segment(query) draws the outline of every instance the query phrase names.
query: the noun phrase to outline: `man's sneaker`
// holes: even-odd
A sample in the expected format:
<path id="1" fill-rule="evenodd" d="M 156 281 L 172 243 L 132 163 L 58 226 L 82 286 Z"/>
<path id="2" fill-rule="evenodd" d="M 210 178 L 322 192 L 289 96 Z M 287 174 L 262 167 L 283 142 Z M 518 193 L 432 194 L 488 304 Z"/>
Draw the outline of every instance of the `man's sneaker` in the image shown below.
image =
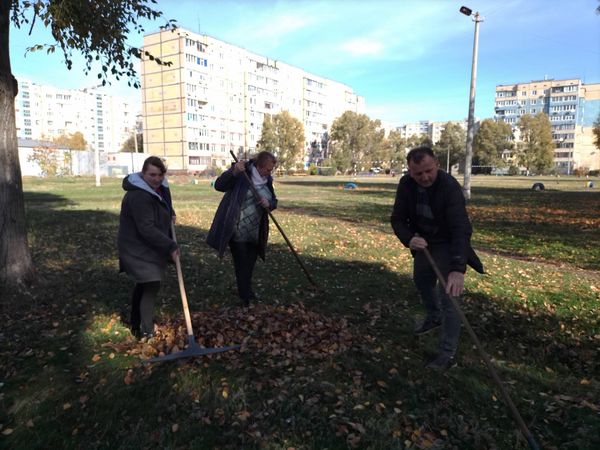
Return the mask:
<path id="1" fill-rule="evenodd" d="M 455 357 L 450 355 L 440 354 L 434 359 L 428 363 L 425 367 L 432 370 L 439 372 L 445 372 L 451 368 L 456 367 L 457 363 Z"/>
<path id="2" fill-rule="evenodd" d="M 441 326 L 441 322 L 438 318 L 438 320 L 434 320 L 427 318 L 414 330 L 414 334 L 417 335 L 423 335 Z"/>

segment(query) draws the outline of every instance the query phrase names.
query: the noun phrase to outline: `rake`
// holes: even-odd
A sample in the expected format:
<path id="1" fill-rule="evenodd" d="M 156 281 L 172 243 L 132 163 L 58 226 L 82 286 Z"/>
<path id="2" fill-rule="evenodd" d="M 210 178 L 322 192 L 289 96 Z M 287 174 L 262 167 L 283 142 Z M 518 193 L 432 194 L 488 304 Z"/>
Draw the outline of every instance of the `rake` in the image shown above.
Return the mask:
<path id="1" fill-rule="evenodd" d="M 499 388 L 503 398 L 514 419 L 518 425 L 521 432 L 527 441 L 532 450 L 539 450 L 539 447 L 534 437 L 528 428 L 512 400 L 507 389 L 495 369 L 490 357 L 484 349 L 480 341 L 474 331 L 457 301 L 453 296 L 449 295 L 451 301 L 475 345 L 486 365 L 493 379 Z M 435 261 L 427 248 L 423 248 L 423 251 L 441 284 L 444 290 L 446 290 L 446 281 Z"/>
<path id="2" fill-rule="evenodd" d="M 179 287 L 184 313 L 186 323 L 188 344 L 186 349 L 178 352 L 146 360 L 145 363 L 152 363 L 175 360 L 176 359 L 200 356 L 217 353 L 220 353 L 232 350 L 238 349 L 242 346 L 238 345 L 209 348 L 201 347 L 196 341 L 192 326 L 191 318 L 186 294 L 184 284 L 180 260 L 179 256 L 175 256 L 175 262 Z M 174 224 L 172 222 L 171 228 L 173 239 L 176 241 Z"/>

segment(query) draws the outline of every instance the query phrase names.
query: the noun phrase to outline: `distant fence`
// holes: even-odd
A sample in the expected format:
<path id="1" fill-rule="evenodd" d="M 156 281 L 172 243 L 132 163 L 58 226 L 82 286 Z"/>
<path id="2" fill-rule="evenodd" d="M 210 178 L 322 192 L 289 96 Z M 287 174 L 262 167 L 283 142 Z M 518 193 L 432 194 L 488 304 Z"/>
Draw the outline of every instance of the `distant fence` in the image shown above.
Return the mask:
<path id="1" fill-rule="evenodd" d="M 95 156 L 94 151 L 86 150 L 74 150 L 38 147 L 19 147 L 19 159 L 22 176 L 46 176 L 45 164 L 39 156 L 40 149 L 52 154 L 52 163 L 55 167 L 55 174 L 61 176 L 95 176 Z M 100 176 L 122 176 L 134 172 L 141 171 L 144 160 L 150 155 L 143 153 L 100 153 Z"/>

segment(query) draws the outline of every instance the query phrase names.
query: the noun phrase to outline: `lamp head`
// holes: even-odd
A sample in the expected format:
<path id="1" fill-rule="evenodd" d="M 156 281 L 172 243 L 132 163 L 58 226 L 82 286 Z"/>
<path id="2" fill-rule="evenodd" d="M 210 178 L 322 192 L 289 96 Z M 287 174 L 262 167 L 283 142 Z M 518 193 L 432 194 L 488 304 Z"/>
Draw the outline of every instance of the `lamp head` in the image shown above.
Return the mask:
<path id="1" fill-rule="evenodd" d="M 459 10 L 461 13 L 467 16 L 470 16 L 472 14 L 472 10 L 469 8 L 465 6 L 461 6 L 461 8 Z"/>

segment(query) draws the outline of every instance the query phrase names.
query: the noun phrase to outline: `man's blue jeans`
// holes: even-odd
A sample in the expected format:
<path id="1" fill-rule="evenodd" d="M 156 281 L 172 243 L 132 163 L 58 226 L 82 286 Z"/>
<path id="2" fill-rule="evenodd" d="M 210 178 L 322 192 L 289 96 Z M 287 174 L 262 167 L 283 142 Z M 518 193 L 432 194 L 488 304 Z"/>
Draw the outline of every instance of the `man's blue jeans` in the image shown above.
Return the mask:
<path id="1" fill-rule="evenodd" d="M 427 313 L 427 318 L 431 320 L 441 320 L 442 324 L 439 347 L 440 354 L 452 356 L 456 353 L 461 331 L 461 319 L 448 296 L 439 282 L 435 273 L 423 251 L 417 251 L 414 256 L 413 279 Z M 440 271 L 447 281 L 449 271 L 449 264 L 450 248 L 449 244 L 436 244 L 428 248 Z"/>

